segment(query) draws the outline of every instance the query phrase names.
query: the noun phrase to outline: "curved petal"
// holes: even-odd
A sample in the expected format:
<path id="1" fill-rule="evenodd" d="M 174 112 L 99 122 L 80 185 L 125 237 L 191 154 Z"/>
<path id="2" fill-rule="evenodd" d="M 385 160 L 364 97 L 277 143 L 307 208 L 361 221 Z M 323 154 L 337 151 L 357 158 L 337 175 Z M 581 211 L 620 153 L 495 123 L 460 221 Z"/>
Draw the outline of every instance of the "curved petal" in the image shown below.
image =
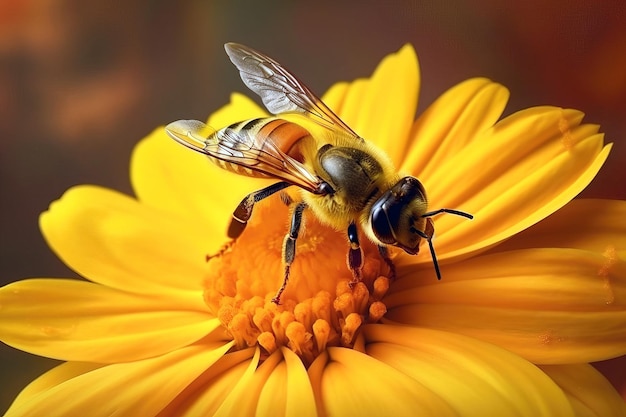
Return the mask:
<path id="1" fill-rule="evenodd" d="M 322 97 L 323 102 L 331 109 L 338 115 L 340 111 L 343 108 L 345 100 L 348 94 L 348 92 L 357 81 L 349 82 L 338 82 L 334 84 L 326 91 Z"/>
<path id="2" fill-rule="evenodd" d="M 224 242 L 226 238 L 226 228 L 233 210 L 245 195 L 268 184 L 268 180 L 240 176 L 221 169 L 204 156 L 182 146 L 171 139 L 162 127 L 155 130 L 135 147 L 131 162 L 131 182 L 139 200 L 148 206 L 175 213 L 180 217 L 219 232 L 220 242 Z M 266 115 L 253 101 L 239 94 L 233 94 L 230 103 L 214 113 L 209 120 L 209 124 L 217 129 L 227 126 L 235 122 Z"/>
<path id="3" fill-rule="evenodd" d="M 626 416 L 626 404 L 624 400 L 602 374 L 588 364 L 572 364 L 568 365 L 544 365 L 539 367 L 558 384 L 568 397 L 576 413 L 580 417 Z"/>
<path id="4" fill-rule="evenodd" d="M 359 135 L 382 148 L 389 156 L 396 166 L 400 164 L 409 144 L 407 140 L 415 116 L 419 86 L 419 67 L 416 53 L 412 46 L 407 44 L 396 53 L 389 55 L 383 59 L 369 79 L 360 79 L 351 83 L 332 88 L 322 97 L 326 104 Z"/>
<path id="5" fill-rule="evenodd" d="M 510 239 L 497 246 L 492 250 L 499 252 L 518 249 L 543 247 L 564 248 L 568 247 L 600 253 L 614 249 L 617 255 L 626 258 L 626 207 L 626 201 L 612 200 L 575 199 L 553 214 L 532 227 L 517 234 Z"/>
<path id="6" fill-rule="evenodd" d="M 189 383 L 179 395 L 168 403 L 167 407 L 158 414 L 159 417 L 210 416 L 218 415 L 218 410 L 222 410 L 226 402 L 231 395 L 233 388 L 241 383 L 241 379 L 246 377 L 258 364 L 258 355 L 254 353 L 256 349 L 251 348 L 226 354 L 208 368 L 199 376 Z"/>
<path id="7" fill-rule="evenodd" d="M 500 117 L 508 101 L 509 93 L 506 88 L 485 78 L 474 78 L 463 82 L 451 88 L 430 105 L 414 124 L 410 134 L 411 140 L 411 146 L 406 157 L 403 162 L 401 169 L 419 178 L 429 178 L 437 171 L 445 159 L 462 151 L 470 143 L 480 137 L 482 133 L 493 126 Z"/>
<path id="8" fill-rule="evenodd" d="M 227 404 L 219 410 L 226 416 L 235 414 L 246 415 L 262 415 L 256 411 L 259 407 L 259 399 L 266 383 L 279 364 L 283 362 L 283 358 L 282 351 L 277 350 L 264 360 L 245 381 L 246 387 L 239 401 L 233 403 L 234 408 L 228 409 Z M 237 413 L 232 412 L 236 409 Z"/>
<path id="9" fill-rule="evenodd" d="M 358 416 L 379 415 L 416 416 L 458 416 L 448 403 L 435 393 L 420 383 L 377 359 L 352 349 L 333 347 L 316 359 L 309 370 L 314 387 L 318 387 L 318 406 L 322 415 L 335 415 L 339 416 L 350 415 Z"/>
<path id="10" fill-rule="evenodd" d="M 32 399 L 45 392 L 76 377 L 93 371 L 107 365 L 103 364 L 82 362 L 66 362 L 48 371 L 30 383 L 20 392 L 11 405 L 11 410 L 19 408 L 28 403 Z"/>
<path id="11" fill-rule="evenodd" d="M 249 362 L 243 373 L 239 375 L 236 382 L 228 386 L 229 393 L 212 415 L 216 417 L 226 417 L 235 415 L 238 413 L 242 415 L 253 415 L 256 408 L 256 402 L 257 396 L 253 393 L 261 390 L 252 391 L 251 386 L 255 372 L 259 366 L 260 358 L 260 349 L 258 345 L 254 351 L 254 356 Z"/>
<path id="12" fill-rule="evenodd" d="M 290 349 L 282 348 L 281 350 L 284 360 L 275 367 L 267 379 L 261 391 L 256 412 L 257 415 L 287 416 L 317 416 L 315 401 L 311 385 L 305 368 L 301 360 Z"/>
<path id="13" fill-rule="evenodd" d="M 40 227 L 49 245 L 64 263 L 84 277 L 107 286 L 137 293 L 166 295 L 172 299 L 180 299 L 197 309 L 202 300 L 202 281 L 207 269 L 206 255 L 218 249 L 223 241 L 215 236 L 211 229 L 180 218 L 154 208 L 150 208 L 123 194 L 93 186 L 78 186 L 69 190 L 45 212 L 40 216 Z"/>
<path id="14" fill-rule="evenodd" d="M 597 134 L 597 126 L 579 124 L 583 114 L 576 111 L 553 108 L 533 108 L 512 115 L 497 124 L 481 138 L 468 145 L 463 152 L 451 156 L 443 162 L 433 176 L 425 179 L 425 185 L 434 209 L 441 206 L 457 208 L 475 215 L 473 222 L 455 216 L 441 216 L 436 221 L 438 235 L 437 248 L 442 258 L 458 256 L 489 247 L 531 226 L 565 205 L 593 179 L 608 155 L 611 145 L 603 146 L 602 134 Z"/>
<path id="15" fill-rule="evenodd" d="M 418 382 L 443 399 L 457 416 L 483 416 L 490 415 L 565 416 L 573 414 L 565 395 L 554 382 L 532 364 L 501 348 L 463 336 L 434 330 L 383 325 L 370 325 L 363 328 L 367 354 L 393 368 L 400 374 Z"/>
<path id="16" fill-rule="evenodd" d="M 76 365 L 64 364 L 43 375 L 35 382 L 40 388 L 48 385 L 48 389 L 30 390 L 31 396 L 20 396 L 7 412 L 6 416 L 49 416 L 52 409 L 56 415 L 69 416 L 88 415 L 93 416 L 127 415 L 144 416 L 155 415 L 164 408 L 195 379 L 222 357 L 233 344 L 229 343 L 224 345 L 194 345 L 154 358 L 138 361 L 108 365 L 76 375 L 71 368 Z M 45 381 L 50 378 L 56 382 L 53 386 Z"/>
<path id="17" fill-rule="evenodd" d="M 386 319 L 401 323 L 441 329 L 468 335 L 506 348 L 535 363 L 558 364 L 596 361 L 626 354 L 626 262 L 599 254 L 575 249 L 536 249 L 500 253 L 476 258 L 445 266 L 442 271 L 446 279 L 438 282 L 408 275 L 399 280 L 385 300 L 388 310 Z"/>
<path id="18" fill-rule="evenodd" d="M 308 377 L 300 359 L 291 350 L 283 349 L 274 353 L 259 366 L 259 350 L 257 347 L 254 358 L 250 361 L 242 362 L 235 367 L 232 366 L 233 360 L 225 363 L 226 357 L 219 361 L 200 377 L 162 412 L 159 416 L 184 416 L 213 415 L 217 416 L 246 415 L 270 415 L 274 416 L 291 415 L 316 415 L 313 395 Z M 241 354 L 236 351 L 234 355 Z"/>
<path id="19" fill-rule="evenodd" d="M 300 358 L 291 350 L 285 347 L 281 348 L 287 370 L 287 381 L 288 393 L 284 415 L 294 417 L 303 416 L 317 417 L 315 399 L 311 384 L 306 370 Z"/>
<path id="20" fill-rule="evenodd" d="M 2 341 L 21 350 L 56 359 L 107 363 L 140 359 L 160 355 L 190 344 L 200 339 L 220 325 L 219 321 L 205 311 L 199 310 L 194 311 L 177 300 L 164 297 L 149 297 L 118 291 L 99 285 L 81 281 L 57 279 L 31 279 L 10 284 L 0 289 L 0 332 Z"/>
<path id="21" fill-rule="evenodd" d="M 220 129 L 228 126 L 234 123 L 250 119 L 269 116 L 267 112 L 246 95 L 238 93 L 233 93 L 230 98 L 230 102 L 211 114 L 207 120 L 207 124 L 215 129 Z"/>

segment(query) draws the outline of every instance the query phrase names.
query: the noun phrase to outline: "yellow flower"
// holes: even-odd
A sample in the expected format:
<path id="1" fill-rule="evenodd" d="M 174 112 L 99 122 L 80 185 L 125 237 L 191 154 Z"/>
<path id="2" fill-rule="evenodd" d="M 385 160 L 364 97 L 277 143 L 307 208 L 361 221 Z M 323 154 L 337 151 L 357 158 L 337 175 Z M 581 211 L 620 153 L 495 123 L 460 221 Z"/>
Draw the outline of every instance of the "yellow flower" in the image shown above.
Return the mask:
<path id="1" fill-rule="evenodd" d="M 24 351 L 68 361 L 33 381 L 16 399 L 6 416 L 90 415 L 167 416 L 241 415 L 425 415 L 626 416 L 626 407 L 610 384 L 587 363 L 626 354 L 626 201 L 571 200 L 592 180 L 610 151 L 596 125 L 581 124 L 583 113 L 569 109 L 538 107 L 517 112 L 499 121 L 509 94 L 505 88 L 486 79 L 471 79 L 447 91 L 414 122 L 419 84 L 418 61 L 412 48 L 407 46 L 383 60 L 371 78 L 336 85 L 322 98 L 354 130 L 386 151 L 400 170 L 423 181 L 432 207 L 454 207 L 474 214 L 473 222 L 447 214 L 436 218 L 436 247 L 444 278 L 437 282 L 428 252 L 415 256 L 394 252 L 397 277 L 392 281 L 374 246 L 365 244 L 366 261 L 363 283 L 350 290 L 345 234 L 325 227 L 309 215 L 281 306 L 270 302 L 281 282 L 281 241 L 287 229 L 288 211 L 277 196 L 260 202 L 245 232 L 228 253 L 204 260 L 226 242 L 224 232 L 232 211 L 245 194 L 268 184 L 226 172 L 169 139 L 161 127 L 136 146 L 130 170 L 137 198 L 94 186 L 73 187 L 40 218 L 41 228 L 50 246 L 67 265 L 90 281 L 45 278 L 20 281 L 0 289 L 0 338 L 6 343 Z M 208 123 L 216 128 L 266 113 L 245 96 L 234 94 L 230 103 L 210 117 Z"/>

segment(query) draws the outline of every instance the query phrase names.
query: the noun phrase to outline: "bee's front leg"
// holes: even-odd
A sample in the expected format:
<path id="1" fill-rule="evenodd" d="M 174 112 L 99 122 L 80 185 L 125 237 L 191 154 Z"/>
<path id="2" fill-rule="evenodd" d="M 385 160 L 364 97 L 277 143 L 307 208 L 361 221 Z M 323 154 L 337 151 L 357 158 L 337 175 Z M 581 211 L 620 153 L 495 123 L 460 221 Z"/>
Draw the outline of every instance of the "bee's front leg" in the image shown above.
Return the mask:
<path id="1" fill-rule="evenodd" d="M 280 304 L 280 298 L 286 287 L 289 277 L 291 264 L 292 264 L 295 258 L 296 250 L 296 243 L 302 223 L 303 212 L 309 206 L 304 202 L 298 202 L 293 209 L 290 229 L 285 238 L 283 244 L 282 256 L 284 265 L 284 279 L 281 286 L 272 300 L 276 304 Z"/>
<path id="2" fill-rule="evenodd" d="M 350 245 L 347 257 L 347 264 L 353 274 L 353 278 L 350 282 L 350 286 L 352 287 L 361 281 L 361 273 L 363 265 L 363 252 L 360 246 L 356 224 L 352 221 L 348 227 L 347 232 Z"/>

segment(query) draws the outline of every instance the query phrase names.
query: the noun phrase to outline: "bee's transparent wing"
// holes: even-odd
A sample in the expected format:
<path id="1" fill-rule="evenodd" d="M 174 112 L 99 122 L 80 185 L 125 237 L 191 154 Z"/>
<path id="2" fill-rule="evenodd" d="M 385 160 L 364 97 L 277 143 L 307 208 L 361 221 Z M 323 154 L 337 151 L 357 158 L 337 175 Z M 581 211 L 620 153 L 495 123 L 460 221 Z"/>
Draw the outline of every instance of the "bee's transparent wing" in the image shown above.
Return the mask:
<path id="1" fill-rule="evenodd" d="M 231 128 L 225 128 L 218 131 L 212 130 L 202 122 L 194 120 L 180 120 L 166 125 L 166 130 L 170 137 L 187 147 L 208 156 L 222 168 L 238 174 L 256 177 L 269 177 L 283 180 L 313 193 L 320 193 L 323 181 L 298 161 L 281 151 L 271 139 L 266 138 L 262 140 L 245 130 L 235 130 Z M 219 163 L 213 159 L 224 162 Z"/>
<path id="2" fill-rule="evenodd" d="M 234 43 L 226 43 L 225 49 L 232 62 L 236 66 L 245 85 L 251 90 L 260 96 L 265 106 L 271 113 L 276 114 L 291 112 L 301 113 L 308 116 L 317 123 L 329 129 L 339 129 L 360 140 L 363 140 L 347 125 L 320 99 L 292 74 L 280 64 L 271 58 L 253 49 L 243 45 Z"/>

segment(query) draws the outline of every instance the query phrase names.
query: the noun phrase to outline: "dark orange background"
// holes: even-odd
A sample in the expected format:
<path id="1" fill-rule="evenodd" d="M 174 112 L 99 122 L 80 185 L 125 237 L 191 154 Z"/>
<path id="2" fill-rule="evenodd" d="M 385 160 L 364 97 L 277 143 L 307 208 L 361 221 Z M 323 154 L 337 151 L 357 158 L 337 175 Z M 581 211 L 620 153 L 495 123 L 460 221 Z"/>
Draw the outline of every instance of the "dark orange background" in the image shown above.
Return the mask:
<path id="1" fill-rule="evenodd" d="M 380 1 L 308 2 L 274 1 L 259 2 L 161 1 L 2 0 L 0 6 L 0 279 L 4 283 L 28 277 L 74 276 L 48 249 L 38 230 L 37 216 L 73 184 L 94 183 L 131 193 L 127 166 L 133 145 L 155 127 L 180 118 L 202 119 L 227 101 L 231 91 L 246 91 L 223 51 L 223 42 L 235 41 L 254 47 L 284 63 L 320 94 L 335 81 L 369 75 L 380 59 L 406 42 L 413 43 L 419 55 L 422 72 L 421 110 L 447 88 L 469 77 L 486 76 L 507 86 L 512 94 L 507 113 L 530 106 L 548 104 L 584 110 L 588 122 L 601 124 L 607 141 L 616 143 L 607 165 L 582 196 L 626 199 L 626 6 L 622 0 L 532 0 L 510 4 L 495 0 L 442 2 L 405 0 Z M 4 411 L 19 389 L 56 362 L 22 353 L 0 344 L 0 412 Z M 626 396 L 626 359 L 599 365 Z"/>

